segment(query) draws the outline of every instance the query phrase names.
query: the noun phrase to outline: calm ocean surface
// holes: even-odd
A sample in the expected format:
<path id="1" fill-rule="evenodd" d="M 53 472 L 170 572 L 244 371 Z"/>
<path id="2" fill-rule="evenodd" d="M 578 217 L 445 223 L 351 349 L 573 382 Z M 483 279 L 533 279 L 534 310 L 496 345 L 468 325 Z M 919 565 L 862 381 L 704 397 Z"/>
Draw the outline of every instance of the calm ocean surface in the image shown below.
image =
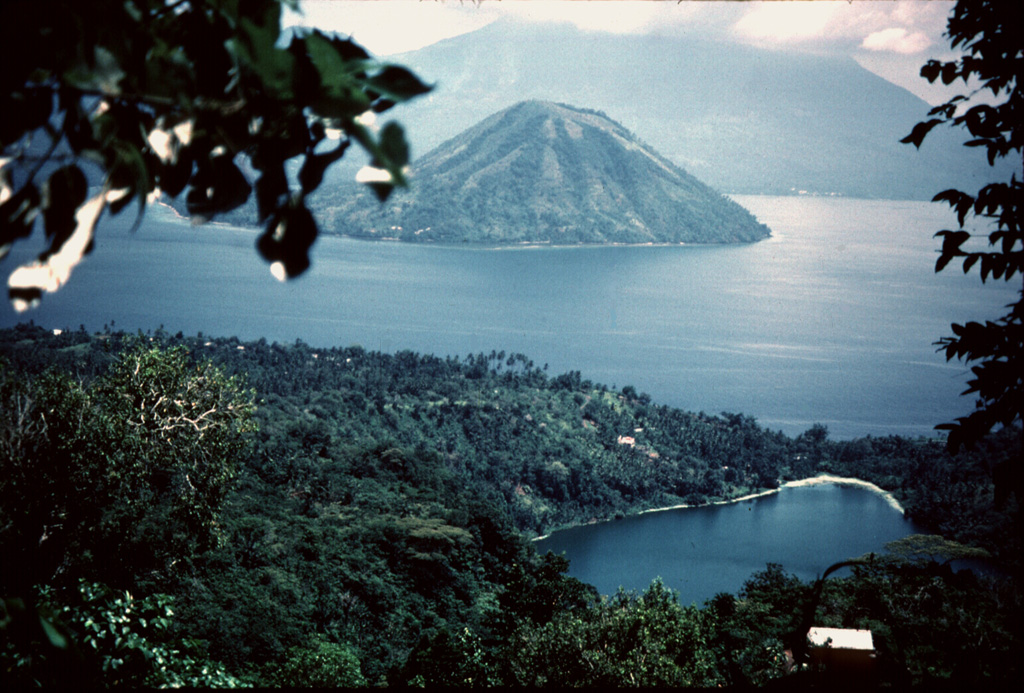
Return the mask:
<path id="1" fill-rule="evenodd" d="M 819 577 L 831 564 L 882 550 L 886 543 L 920 531 L 879 495 L 863 488 L 822 485 L 781 489 L 779 493 L 733 504 L 657 512 L 557 532 L 535 544 L 539 552 L 564 553 L 570 560 L 569 574 L 597 587 L 601 594 L 614 594 L 619 587 L 640 591 L 647 588 L 655 577 L 661 577 L 666 586 L 679 591 L 681 604 L 700 603 L 720 592 L 736 593 L 755 571 L 764 570 L 767 562 L 780 563 L 786 571 L 808 581 Z"/>
<path id="2" fill-rule="evenodd" d="M 66 289 L 45 297 L 41 307 L 20 317 L 4 302 L 0 326 L 30 319 L 45 327 L 99 330 L 106 324 L 129 331 L 157 329 L 286 342 L 300 339 L 315 346 L 360 344 L 367 349 L 461 355 L 494 349 L 524 353 L 554 374 L 576 369 L 592 381 L 649 392 L 657 402 L 697 411 L 747 413 L 768 427 L 796 435 L 819 421 L 837 438 L 871 434 L 931 435 L 934 425 L 968 411 L 973 403 L 960 397 L 968 369 L 935 353 L 932 342 L 948 333 L 950 322 L 996 318 L 1017 295 L 1005 282 L 987 286 L 953 268 L 937 276 L 933 271 L 937 245 L 931 234 L 955 221 L 943 206 L 928 203 L 797 197 L 736 196 L 775 234 L 768 241 L 742 246 L 545 248 L 493 249 L 418 246 L 322 237 L 314 248 L 312 269 L 296 282 L 278 284 L 253 249 L 254 231 L 218 226 L 192 228 L 158 207 L 133 237 L 125 231 L 130 219 L 104 219 L 93 255 L 76 271 Z M 22 246 L 1 264 L 5 274 L 31 254 Z"/>

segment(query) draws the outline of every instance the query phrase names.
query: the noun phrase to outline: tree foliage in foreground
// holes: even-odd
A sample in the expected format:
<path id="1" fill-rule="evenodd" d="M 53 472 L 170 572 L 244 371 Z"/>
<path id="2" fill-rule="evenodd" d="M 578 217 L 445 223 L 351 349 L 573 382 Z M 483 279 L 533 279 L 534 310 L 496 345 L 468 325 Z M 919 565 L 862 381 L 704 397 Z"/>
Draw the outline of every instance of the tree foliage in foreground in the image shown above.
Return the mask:
<path id="1" fill-rule="evenodd" d="M 141 343 L 119 356 L 103 377 L 87 385 L 65 373 L 52 371 L 28 380 L 0 370 L 0 541 L 3 547 L 0 593 L 24 596 L 33 584 L 65 584 L 79 575 L 123 585 L 142 572 L 169 575 L 181 571 L 190 558 L 216 545 L 219 537 L 218 519 L 248 443 L 246 434 L 254 429 L 254 395 L 209 362 L 193 365 L 183 348 L 164 350 Z"/>
<path id="2" fill-rule="evenodd" d="M 712 688 L 728 683 L 720 672 L 718 658 L 713 642 L 719 628 L 713 611 L 678 604 L 678 595 L 656 580 L 640 595 L 622 591 L 581 613 L 565 613 L 541 627 L 521 630 L 510 644 L 511 678 L 518 686 L 659 686 Z"/>
<path id="3" fill-rule="evenodd" d="M 322 183 L 326 171 L 355 141 L 369 154 L 372 163 L 358 175 L 384 201 L 394 186 L 404 185 L 409 152 L 401 127 L 392 121 L 377 129 L 375 116 L 430 89 L 404 67 L 377 63 L 356 43 L 313 31 L 284 39 L 280 25 L 282 6 L 297 7 L 295 0 L 97 0 L 15 0 L 0 4 L 0 180 L 0 260 L 12 244 L 32 234 L 40 216 L 48 246 L 35 261 L 13 270 L 8 281 L 10 300 L 22 311 L 67 282 L 73 268 L 93 247 L 96 224 L 106 210 L 116 214 L 133 203 L 140 217 L 153 195 L 184 196 L 192 219 L 204 220 L 242 205 L 254 190 L 260 221 L 266 227 L 256 246 L 278 278 L 298 276 L 309 266 L 308 252 L 319 232 L 305 201 Z M 93 195 L 89 177 L 99 167 L 102 189 Z M 285 162 L 300 162 L 297 175 L 290 180 Z M 259 173 L 251 182 L 243 168 Z"/>
<path id="4" fill-rule="evenodd" d="M 173 636 L 174 600 L 167 594 L 156 594 L 140 599 L 125 591 L 114 591 L 102 584 L 80 580 L 76 587 L 59 599 L 51 586 L 42 586 L 37 597 L 38 611 L 29 613 L 23 599 L 0 599 L 3 617 L 0 621 L 0 635 L 6 636 L 0 646 L 0 669 L 8 685 L 23 687 L 97 688 L 102 687 L 133 688 L 171 688 L 190 687 L 232 688 L 244 686 L 244 682 L 227 672 L 221 665 L 208 660 L 195 640 Z"/>
<path id="5" fill-rule="evenodd" d="M 106 585 L 129 586 L 142 578 L 163 584 L 190 571 L 194 559 L 224 541 L 220 515 L 249 444 L 248 433 L 254 430 L 254 394 L 209 362 L 194 364 L 183 348 L 162 349 L 139 339 L 113 359 L 99 378 L 80 379 L 54 367 L 35 377 L 23 377 L 0 360 L 0 637 L 0 671 L 18 685 L 233 686 L 241 682 L 206 660 L 193 641 L 173 634 L 171 597 L 157 593 L 141 599 L 113 591 Z"/>
<path id="6" fill-rule="evenodd" d="M 930 131 L 941 123 L 966 128 L 972 137 L 965 146 L 984 148 L 990 164 L 1007 156 L 1021 161 L 1024 144 L 1024 45 L 1019 34 L 1024 15 L 1019 4 L 992 0 L 959 0 L 949 19 L 946 32 L 953 48 L 966 52 L 960 59 L 945 63 L 931 59 L 920 71 L 931 83 L 938 79 L 948 86 L 958 80 L 979 82 L 977 93 L 988 89 L 996 103 L 971 103 L 973 94 L 956 96 L 929 111 L 929 119 L 917 124 L 903 142 L 919 146 Z M 949 431 L 948 445 L 953 450 L 972 445 L 997 426 L 1020 426 L 1024 409 L 1024 289 L 1020 297 L 999 320 L 952 325 L 953 335 L 936 342 L 948 359 L 956 358 L 972 364 L 973 377 L 964 393 L 977 395 L 976 411 L 936 428 Z M 983 282 L 990 278 L 1010 281 L 1024 272 L 1024 181 L 1016 176 L 1024 171 L 1020 166 L 1009 181 L 988 184 L 974 194 L 952 189 L 937 194 L 933 200 L 947 202 L 957 215 L 959 230 L 941 230 L 935 235 L 943 240 L 936 270 L 940 271 L 953 261 L 960 261 L 965 273 L 976 267 Z M 989 249 L 977 250 L 971 242 L 975 235 L 963 228 L 966 220 L 973 217 L 994 230 L 988 233 Z"/>

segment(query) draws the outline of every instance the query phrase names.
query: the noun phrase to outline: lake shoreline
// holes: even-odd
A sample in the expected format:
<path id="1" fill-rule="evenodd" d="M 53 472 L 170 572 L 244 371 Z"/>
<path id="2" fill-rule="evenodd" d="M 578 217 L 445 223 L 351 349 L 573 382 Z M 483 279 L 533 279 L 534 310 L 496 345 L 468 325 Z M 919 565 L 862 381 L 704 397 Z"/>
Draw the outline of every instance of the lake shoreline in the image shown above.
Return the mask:
<path id="1" fill-rule="evenodd" d="M 772 489 L 731 499 L 711 502 L 699 505 L 682 504 L 661 508 L 650 509 L 642 511 L 639 514 L 686 508 L 696 508 L 735 503 L 775 494 L 784 488 L 794 488 L 806 486 L 829 484 L 855 486 L 869 490 L 882 495 L 888 504 L 896 510 L 905 515 L 905 510 L 891 493 L 870 482 L 850 477 L 842 477 L 823 473 L 816 476 L 792 481 L 785 482 L 776 489 Z"/>
<path id="2" fill-rule="evenodd" d="M 850 477 L 842 477 L 824 473 L 811 477 L 785 482 L 775 489 L 769 489 L 735 498 L 695 505 L 683 504 L 643 510 L 635 514 L 638 515 L 682 509 L 695 509 L 718 505 L 732 504 L 763 497 L 778 493 L 784 488 L 795 488 L 807 486 L 830 484 L 860 487 L 874 492 L 882 496 L 886 503 L 905 516 L 905 510 L 893 494 L 870 482 Z M 551 532 L 534 538 L 531 541 L 539 541 L 550 537 Z M 606 522 L 612 520 L 602 520 Z M 572 527 L 560 528 L 567 529 Z"/>

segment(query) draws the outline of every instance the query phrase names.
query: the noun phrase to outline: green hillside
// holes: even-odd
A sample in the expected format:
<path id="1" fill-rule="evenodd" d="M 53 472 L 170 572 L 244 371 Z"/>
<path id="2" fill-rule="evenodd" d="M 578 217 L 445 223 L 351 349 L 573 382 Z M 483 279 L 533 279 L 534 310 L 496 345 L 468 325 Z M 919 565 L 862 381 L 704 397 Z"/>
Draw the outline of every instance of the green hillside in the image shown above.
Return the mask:
<path id="1" fill-rule="evenodd" d="M 770 231 L 743 208 L 686 173 L 602 113 L 549 102 L 528 101 L 498 112 L 416 160 L 411 171 L 412 190 L 399 192 L 383 206 L 363 187 L 340 185 L 320 191 L 311 205 L 324 231 L 369 238 L 393 238 L 416 242 L 533 243 L 562 244 L 593 243 L 710 243 L 752 242 L 767 237 Z"/>
<path id="2" fill-rule="evenodd" d="M 23 326 L 0 331 L 0 538 L 4 553 L 0 578 L 0 671 L 16 685 L 143 686 L 168 685 L 726 685 L 763 684 L 783 675 L 782 649 L 797 644 L 812 587 L 773 565 L 752 576 L 739 595 L 720 594 L 703 605 L 685 606 L 657 581 L 646 592 L 599 599 L 593 589 L 567 576 L 563 558 L 537 556 L 528 537 L 560 526 L 615 517 L 654 506 L 725 499 L 823 471 L 870 480 L 895 494 L 916 522 L 951 539 L 990 550 L 1011 576 L 1019 572 L 1019 509 L 1014 498 L 997 505 L 989 468 L 1020 456 L 1020 436 L 999 435 L 972 453 L 950 457 L 940 443 L 891 437 L 832 442 L 820 425 L 793 439 L 764 429 L 748 416 L 688 413 L 658 405 L 631 387 L 611 390 L 573 373 L 552 376 L 520 354 L 496 353 L 445 359 L 425 355 L 185 336 L 61 333 Z M 850 578 L 829 578 L 812 611 L 816 625 L 870 629 L 876 634 L 880 680 L 897 687 L 957 681 L 973 687 L 1012 680 L 1018 673 L 1020 596 L 1014 580 L 991 581 L 951 570 L 943 559 L 970 552 L 954 544 L 916 540 L 863 563 Z M 243 425 L 235 433 L 205 425 L 220 414 Z M 257 407 L 249 426 L 249 398 Z"/>

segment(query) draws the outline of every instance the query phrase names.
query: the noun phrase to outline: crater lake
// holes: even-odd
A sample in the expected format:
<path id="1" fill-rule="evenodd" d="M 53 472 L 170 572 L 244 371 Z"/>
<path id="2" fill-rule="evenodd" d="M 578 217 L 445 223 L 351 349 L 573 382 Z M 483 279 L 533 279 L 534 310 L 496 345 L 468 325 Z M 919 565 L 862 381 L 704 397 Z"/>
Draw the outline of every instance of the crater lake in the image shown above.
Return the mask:
<path id="1" fill-rule="evenodd" d="M 627 590 L 644 591 L 656 577 L 679 594 L 681 604 L 701 604 L 721 592 L 737 593 L 754 573 L 765 569 L 768 563 L 776 563 L 805 581 L 815 580 L 833 563 L 884 550 L 884 544 L 922 531 L 879 494 L 866 488 L 829 484 L 799 487 L 782 487 L 778 493 L 727 504 L 660 511 L 558 531 L 535 543 L 538 551 L 564 554 L 570 561 L 569 574 L 595 586 L 601 594 L 614 594 L 620 586 Z"/>

